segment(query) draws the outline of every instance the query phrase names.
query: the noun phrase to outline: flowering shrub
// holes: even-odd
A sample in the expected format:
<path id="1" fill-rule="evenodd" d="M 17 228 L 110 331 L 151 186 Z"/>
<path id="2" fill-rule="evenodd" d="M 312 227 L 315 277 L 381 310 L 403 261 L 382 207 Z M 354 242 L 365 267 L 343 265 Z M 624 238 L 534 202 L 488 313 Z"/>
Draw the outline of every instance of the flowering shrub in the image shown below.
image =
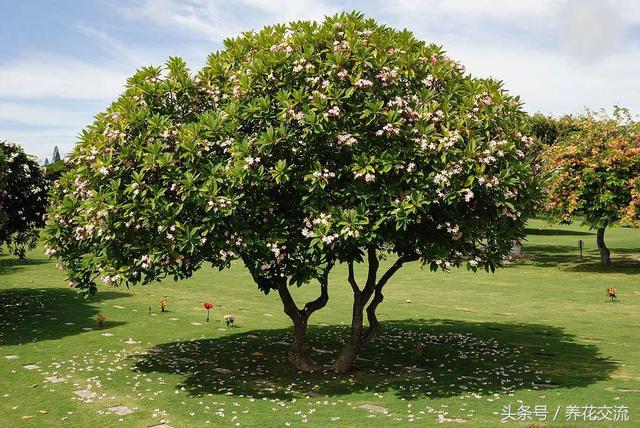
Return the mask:
<path id="1" fill-rule="evenodd" d="M 36 159 L 26 154 L 20 146 L 0 140 L 0 249 L 5 244 L 10 252 L 23 258 L 27 249 L 35 248 L 38 238 L 38 229 L 44 225 L 43 216 L 47 207 L 47 184 L 42 171 Z"/>
<path id="2" fill-rule="evenodd" d="M 531 206 L 532 173 L 524 154 L 532 140 L 520 132 L 526 120 L 518 98 L 505 93 L 498 81 L 472 78 L 438 47 L 415 39 L 409 31 L 396 31 L 354 13 L 327 17 L 323 23 L 303 22 L 272 26 L 226 41 L 224 50 L 211 54 L 204 69 L 192 75 L 181 59 L 173 58 L 162 68 L 144 68 L 129 80 L 127 91 L 86 130 L 68 160 L 73 169 L 62 176 L 55 188 L 46 242 L 63 261 L 72 285 L 94 292 L 98 277 L 106 284 L 149 282 L 169 275 L 177 279 L 190 276 L 204 261 L 222 269 L 234 259 L 242 259 L 261 291 L 277 290 L 296 328 L 292 359 L 308 368 L 300 358 L 307 317 L 328 302 L 327 274 L 336 261 L 349 263 L 350 269 L 367 253 L 371 262 L 384 253 L 396 253 L 403 261 L 419 259 L 435 270 L 467 265 L 469 269 L 494 269 L 523 232 L 524 221 Z M 304 284 L 316 278 L 320 283 L 320 296 L 299 310 L 288 291 L 288 284 Z M 359 304 L 366 304 L 376 284 L 368 284 Z"/>
<path id="3" fill-rule="evenodd" d="M 548 148 L 543 156 L 543 168 L 547 178 L 547 211 L 552 218 L 563 223 L 570 223 L 578 215 L 588 227 L 598 230 L 597 243 L 601 253 L 602 264 L 606 266 L 610 265 L 610 254 L 604 242 L 605 227 L 622 223 L 633 225 L 638 224 L 640 203 L 640 124 L 631 120 L 628 110 L 615 107 L 613 118 L 603 112 L 597 113 L 588 111 L 582 116 L 575 118 L 574 129 L 556 144 Z"/>

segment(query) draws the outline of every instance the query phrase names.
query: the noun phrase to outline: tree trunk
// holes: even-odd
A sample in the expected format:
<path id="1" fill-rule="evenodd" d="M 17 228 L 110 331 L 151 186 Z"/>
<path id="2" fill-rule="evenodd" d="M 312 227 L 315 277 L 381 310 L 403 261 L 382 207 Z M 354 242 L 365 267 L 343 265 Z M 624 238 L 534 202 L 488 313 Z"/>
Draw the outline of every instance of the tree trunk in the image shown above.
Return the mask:
<path id="1" fill-rule="evenodd" d="M 291 319 L 294 325 L 294 337 L 288 352 L 288 359 L 298 370 L 306 372 L 317 370 L 320 367 L 307 356 L 305 343 L 308 319 L 314 312 L 325 307 L 329 299 L 328 290 L 328 276 L 336 261 L 331 257 L 327 258 L 323 274 L 319 279 L 320 287 L 320 296 L 314 300 L 307 303 L 303 309 L 299 309 L 296 304 L 288 289 L 287 278 L 279 278 L 275 280 L 261 277 L 258 270 L 252 260 L 245 254 L 241 254 L 242 259 L 257 284 L 263 284 L 268 286 L 268 289 L 276 289 L 283 304 L 284 311 Z"/>
<path id="2" fill-rule="evenodd" d="M 304 317 L 299 317 L 296 321 L 293 317 L 292 319 L 294 323 L 294 336 L 293 341 L 288 352 L 288 360 L 299 370 L 305 372 L 310 372 L 319 369 L 319 366 L 308 357 L 306 350 L 305 341 L 307 329 L 307 319 Z"/>
<path id="3" fill-rule="evenodd" d="M 352 322 L 349 337 L 339 356 L 332 365 L 333 370 L 339 373 L 345 373 L 351 370 L 362 344 L 363 330 L 363 313 L 365 302 L 363 302 L 362 293 L 358 291 L 357 293 L 354 293 L 354 300 L 352 314 Z"/>
<path id="4" fill-rule="evenodd" d="M 606 246 L 604 239 L 605 227 L 597 228 L 597 245 L 600 253 L 601 259 L 601 265 L 604 267 L 609 267 L 611 262 L 610 259 L 610 250 Z"/>
<path id="5" fill-rule="evenodd" d="M 308 356 L 306 352 L 305 341 L 307 328 L 308 314 L 303 310 L 299 310 L 289 292 L 286 279 L 282 279 L 278 285 L 278 291 L 283 305 L 284 311 L 291 319 L 294 325 L 294 338 L 288 353 L 288 360 L 299 370 L 306 372 L 312 371 L 319 368 Z"/>
<path id="6" fill-rule="evenodd" d="M 379 264 L 376 249 L 368 248 L 368 259 L 369 265 L 367 281 L 363 290 L 359 289 L 355 279 L 353 263 L 349 263 L 349 273 L 348 280 L 354 292 L 354 299 L 351 328 L 349 337 L 341 353 L 333 364 L 332 368 L 339 373 L 345 373 L 352 369 L 356 358 L 363 347 L 380 332 L 380 325 L 376 313 L 377 306 L 385 299 L 382 290 L 388 281 L 402 266 L 405 262 L 417 260 L 418 256 L 412 255 L 399 257 L 395 263 L 387 270 L 381 278 L 377 281 L 377 275 Z M 364 308 L 373 294 L 373 297 L 366 310 L 369 327 L 364 332 L 363 323 Z"/>

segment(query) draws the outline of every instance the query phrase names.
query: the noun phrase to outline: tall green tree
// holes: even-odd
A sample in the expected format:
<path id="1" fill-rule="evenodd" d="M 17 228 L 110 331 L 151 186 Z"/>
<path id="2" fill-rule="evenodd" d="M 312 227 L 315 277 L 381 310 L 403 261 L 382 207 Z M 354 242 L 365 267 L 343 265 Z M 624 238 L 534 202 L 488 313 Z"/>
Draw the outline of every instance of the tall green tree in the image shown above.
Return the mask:
<path id="1" fill-rule="evenodd" d="M 417 260 L 435 270 L 466 266 L 470 269 L 494 270 L 522 234 L 535 190 L 533 175 L 525 154 L 532 140 L 521 133 L 526 121 L 519 99 L 505 92 L 497 81 L 472 78 L 437 46 L 425 44 L 407 31 L 397 31 L 355 13 L 327 17 L 323 23 L 301 22 L 272 26 L 225 41 L 224 50 L 211 54 L 204 69 L 193 75 L 179 58 L 171 58 L 164 68 L 144 68 L 129 80 L 126 92 L 84 132 L 70 156 L 71 170 L 63 174 L 54 190 L 47 235 L 50 252 L 62 259 L 73 285 L 94 293 L 99 277 L 105 285 L 144 283 L 170 276 L 176 279 L 188 277 L 204 263 L 226 269 L 234 259 L 242 260 L 260 290 L 277 292 L 294 326 L 294 338 L 288 357 L 301 370 L 317 368 L 305 351 L 305 337 L 309 316 L 326 305 L 329 297 L 328 275 L 335 263 L 347 263 L 353 296 L 352 327 L 344 349 L 332 367 L 341 373 L 350 369 L 358 352 L 380 327 L 376 315 L 384 286 L 403 264 Z M 289 287 L 316 283 L 319 297 L 301 306 L 294 302 Z M 358 263 L 368 262 L 366 283 L 357 284 L 355 272 Z M 378 275 L 380 257 L 397 256 L 390 270 Z M 370 330 L 363 327 L 365 308 Z"/>

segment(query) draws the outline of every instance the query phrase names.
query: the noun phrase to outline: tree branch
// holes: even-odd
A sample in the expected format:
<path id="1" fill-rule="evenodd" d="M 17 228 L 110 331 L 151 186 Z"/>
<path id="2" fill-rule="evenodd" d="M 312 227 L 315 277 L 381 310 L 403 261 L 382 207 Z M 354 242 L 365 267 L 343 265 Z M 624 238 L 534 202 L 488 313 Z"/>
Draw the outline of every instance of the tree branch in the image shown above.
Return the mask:
<path id="1" fill-rule="evenodd" d="M 354 293 L 356 294 L 360 293 L 360 290 L 355 279 L 354 269 L 353 262 L 349 260 L 348 265 L 348 281 L 352 288 Z"/>
<path id="2" fill-rule="evenodd" d="M 305 304 L 303 311 L 308 319 L 315 311 L 325 307 L 329 299 L 328 292 L 328 276 L 330 271 L 333 267 L 335 263 L 333 259 L 327 260 L 327 265 L 324 270 L 323 275 L 319 278 L 320 286 L 320 296 L 316 299 Z"/>
<path id="3" fill-rule="evenodd" d="M 284 308 L 284 312 L 296 323 L 303 315 L 302 313 L 295 303 L 288 289 L 287 281 L 283 279 L 277 283 L 277 289 Z"/>
<path id="4" fill-rule="evenodd" d="M 377 283 L 375 287 L 375 293 L 371 302 L 366 309 L 369 326 L 367 330 L 363 335 L 362 342 L 363 346 L 377 334 L 379 330 L 379 322 L 375 312 L 379 304 L 383 301 L 384 297 L 382 290 L 390 278 L 402 267 L 404 263 L 417 260 L 419 258 L 416 254 L 411 256 L 400 256 L 396 261 L 383 275 Z"/>
<path id="5" fill-rule="evenodd" d="M 374 246 L 367 247 L 368 268 L 368 272 L 366 284 L 364 289 L 369 289 L 374 288 L 376 284 L 377 273 L 379 266 L 379 261 L 377 255 L 377 250 Z"/>

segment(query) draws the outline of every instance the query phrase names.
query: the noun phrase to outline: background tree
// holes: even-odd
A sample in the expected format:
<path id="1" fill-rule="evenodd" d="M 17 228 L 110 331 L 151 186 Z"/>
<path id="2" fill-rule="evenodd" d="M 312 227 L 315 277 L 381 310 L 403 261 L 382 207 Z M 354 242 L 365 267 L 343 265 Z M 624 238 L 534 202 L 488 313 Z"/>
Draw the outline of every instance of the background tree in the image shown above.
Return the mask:
<path id="1" fill-rule="evenodd" d="M 20 258 L 24 258 L 27 250 L 35 247 L 38 239 L 38 229 L 44 225 L 43 216 L 46 211 L 47 203 L 47 184 L 42 171 L 35 157 L 26 154 L 20 146 L 0 139 L 0 250 L 4 244 L 10 253 L 15 254 Z"/>
<path id="2" fill-rule="evenodd" d="M 437 46 L 418 41 L 409 31 L 396 31 L 354 13 L 328 17 L 323 23 L 301 22 L 272 26 L 225 41 L 225 49 L 210 56 L 204 69 L 192 77 L 181 59 L 171 59 L 164 68 L 145 68 L 130 79 L 125 94 L 87 128 L 70 156 L 71 171 L 63 174 L 55 189 L 47 236 L 50 252 L 62 258 L 73 285 L 94 292 L 98 276 L 106 284 L 149 282 L 170 275 L 177 279 L 189 276 L 205 262 L 224 269 L 232 259 L 241 259 L 262 291 L 276 290 L 296 330 L 289 358 L 299 369 L 310 370 L 317 366 L 305 354 L 304 337 L 309 316 L 328 302 L 328 273 L 336 262 L 346 262 L 354 298 L 351 334 L 334 367 L 338 371 L 348 370 L 362 345 L 379 329 L 375 312 L 386 283 L 404 263 L 418 260 L 434 269 L 448 269 L 465 264 L 471 269 L 494 270 L 521 234 L 534 194 L 533 175 L 525 153 L 532 140 L 521 133 L 526 119 L 518 99 L 505 92 L 498 81 L 471 78 Z M 308 283 L 318 279 L 319 297 L 299 308 L 288 287 Z M 391 253 L 398 257 L 390 269 L 378 278 L 379 259 Z M 355 280 L 355 264 L 368 261 L 366 283 L 360 287 Z M 362 329 L 365 305 L 370 329 Z"/>
<path id="3" fill-rule="evenodd" d="M 603 111 L 597 113 L 589 111 L 574 120 L 574 130 L 547 149 L 543 156 L 543 166 L 547 182 L 547 209 L 551 218 L 562 223 L 571 223 L 577 216 L 590 228 L 597 230 L 597 244 L 601 257 L 601 265 L 610 266 L 610 252 L 605 243 L 604 236 L 606 227 L 622 224 L 637 225 L 640 183 L 640 140 L 638 123 L 632 120 L 627 110 L 615 107 L 613 117 L 609 116 Z"/>
<path id="4" fill-rule="evenodd" d="M 58 146 L 55 146 L 53 150 L 52 157 L 52 163 L 55 163 L 61 160 L 60 154 L 59 151 Z"/>
<path id="5" fill-rule="evenodd" d="M 51 187 L 55 181 L 60 178 L 63 173 L 68 169 L 68 167 L 63 159 L 58 161 L 53 163 L 49 163 L 44 165 L 44 172 L 47 179 Z"/>
<path id="6" fill-rule="evenodd" d="M 564 115 L 559 117 L 555 117 L 537 112 L 529 117 L 529 124 L 531 135 L 539 141 L 542 147 L 554 145 L 560 140 L 566 139 L 569 134 L 577 129 L 576 118 L 571 115 Z"/>

